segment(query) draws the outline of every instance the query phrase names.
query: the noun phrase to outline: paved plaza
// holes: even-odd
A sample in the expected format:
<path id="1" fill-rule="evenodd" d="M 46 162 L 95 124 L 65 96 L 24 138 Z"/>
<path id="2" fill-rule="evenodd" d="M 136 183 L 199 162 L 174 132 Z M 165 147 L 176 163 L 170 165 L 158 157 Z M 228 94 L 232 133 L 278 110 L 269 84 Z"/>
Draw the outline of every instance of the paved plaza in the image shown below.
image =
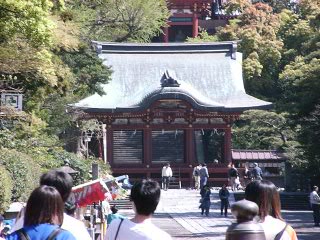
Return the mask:
<path id="1" fill-rule="evenodd" d="M 200 196 L 198 191 L 194 190 L 176 189 L 170 189 L 167 191 L 162 191 L 161 201 L 160 202 L 153 220 L 155 224 L 170 234 L 175 240 L 189 239 L 210 240 L 214 239 L 219 240 L 225 239 L 225 233 L 228 226 L 235 221 L 230 212 L 227 218 L 220 216 L 220 204 L 218 196 L 218 191 L 214 190 L 212 194 L 212 202 L 209 217 L 205 217 L 200 214 L 199 203 Z M 320 228 L 314 228 L 313 225 L 312 211 L 283 211 L 283 217 L 293 226 L 297 233 L 299 240 L 320 240 Z M 133 215 L 133 212 L 128 210 L 123 213 L 129 216 Z M 233 194 L 231 194 L 231 205 L 233 201 Z"/>

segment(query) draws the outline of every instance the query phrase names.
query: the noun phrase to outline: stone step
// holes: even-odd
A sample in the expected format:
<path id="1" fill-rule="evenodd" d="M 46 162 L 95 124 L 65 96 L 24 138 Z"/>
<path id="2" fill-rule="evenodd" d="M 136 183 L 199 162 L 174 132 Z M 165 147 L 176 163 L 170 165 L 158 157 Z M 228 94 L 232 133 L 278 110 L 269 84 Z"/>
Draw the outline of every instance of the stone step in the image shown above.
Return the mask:
<path id="1" fill-rule="evenodd" d="M 280 192 L 281 209 L 284 210 L 310 210 L 309 198 L 308 193 L 285 192 L 284 192 Z M 235 192 L 234 195 L 235 201 L 238 201 L 244 198 L 244 193 L 242 192 Z"/>

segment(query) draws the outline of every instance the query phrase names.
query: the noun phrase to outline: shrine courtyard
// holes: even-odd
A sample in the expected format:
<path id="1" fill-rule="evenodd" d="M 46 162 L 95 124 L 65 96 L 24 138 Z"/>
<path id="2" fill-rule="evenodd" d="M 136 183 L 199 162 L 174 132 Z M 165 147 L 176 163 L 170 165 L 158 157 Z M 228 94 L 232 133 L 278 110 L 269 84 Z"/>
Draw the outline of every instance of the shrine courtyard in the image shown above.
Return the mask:
<path id="1" fill-rule="evenodd" d="M 202 216 L 198 208 L 200 195 L 198 191 L 194 190 L 176 189 L 170 189 L 167 191 L 162 191 L 161 200 L 152 221 L 159 227 L 167 232 L 176 240 L 190 239 L 213 240 L 221 240 L 225 239 L 225 233 L 229 225 L 236 221 L 230 212 L 230 210 L 227 218 L 220 216 L 220 203 L 217 190 L 213 190 L 211 198 L 212 202 L 209 217 Z M 299 240 L 316 240 L 320 239 L 320 228 L 313 228 L 313 222 L 312 211 L 291 211 L 287 210 L 282 212 L 284 219 L 294 228 L 297 233 Z M 120 210 L 120 213 L 130 217 L 134 214 L 132 210 Z M 229 200 L 231 204 L 235 201 L 232 192 Z"/>

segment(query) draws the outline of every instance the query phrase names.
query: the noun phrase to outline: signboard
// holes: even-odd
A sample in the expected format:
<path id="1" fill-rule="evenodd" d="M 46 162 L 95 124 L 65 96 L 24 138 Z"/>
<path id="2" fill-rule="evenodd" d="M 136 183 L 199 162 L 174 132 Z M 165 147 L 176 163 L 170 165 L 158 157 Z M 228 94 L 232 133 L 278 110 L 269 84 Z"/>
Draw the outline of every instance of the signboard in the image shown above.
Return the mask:
<path id="1" fill-rule="evenodd" d="M 80 207 L 92 204 L 95 202 L 102 201 L 106 199 L 108 194 L 111 195 L 108 188 L 104 182 L 100 179 L 98 179 L 87 183 L 76 186 L 72 188 L 72 192 L 69 198 L 69 200 L 76 203 L 76 205 Z"/>

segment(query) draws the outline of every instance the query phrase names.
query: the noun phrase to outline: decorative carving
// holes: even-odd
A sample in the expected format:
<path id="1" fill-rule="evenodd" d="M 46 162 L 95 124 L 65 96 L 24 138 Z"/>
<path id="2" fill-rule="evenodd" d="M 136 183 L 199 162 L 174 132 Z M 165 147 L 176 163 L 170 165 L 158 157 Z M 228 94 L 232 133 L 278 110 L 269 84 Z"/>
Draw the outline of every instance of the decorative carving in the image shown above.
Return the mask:
<path id="1" fill-rule="evenodd" d="M 170 71 L 166 70 L 163 75 L 160 81 L 161 83 L 161 87 L 179 87 L 180 85 L 177 80 L 175 80 L 169 72 Z"/>

